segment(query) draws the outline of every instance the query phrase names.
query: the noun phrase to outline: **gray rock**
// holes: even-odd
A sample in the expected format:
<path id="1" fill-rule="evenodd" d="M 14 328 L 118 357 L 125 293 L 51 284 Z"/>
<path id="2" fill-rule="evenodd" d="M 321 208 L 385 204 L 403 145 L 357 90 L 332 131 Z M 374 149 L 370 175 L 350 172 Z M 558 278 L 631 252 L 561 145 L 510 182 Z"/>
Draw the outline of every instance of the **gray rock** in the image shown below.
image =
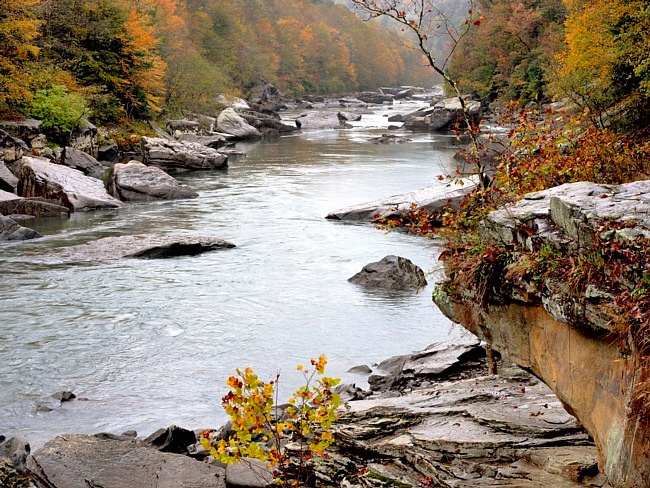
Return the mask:
<path id="1" fill-rule="evenodd" d="M 167 130 L 171 133 L 175 133 L 176 131 L 183 132 L 195 133 L 199 132 L 201 128 L 201 124 L 197 121 L 184 119 L 178 120 L 169 120 L 166 125 Z"/>
<path id="2" fill-rule="evenodd" d="M 359 374 L 368 374 L 372 373 L 372 369 L 369 366 L 365 365 L 359 365 L 351 368 L 347 371 L 348 373 Z"/>
<path id="3" fill-rule="evenodd" d="M 240 113 L 241 117 L 245 119 L 250 125 L 256 128 L 259 132 L 263 134 L 270 130 L 274 130 L 280 133 L 289 133 L 297 131 L 299 129 L 294 125 L 290 125 L 283 123 L 279 117 L 256 112 L 251 112 L 249 111 Z"/>
<path id="4" fill-rule="evenodd" d="M 8 163 L 12 163 L 20 159 L 30 151 L 26 143 L 23 141 L 14 137 L 0 128 L 0 159 Z"/>
<path id="5" fill-rule="evenodd" d="M 91 155 L 92 157 L 97 158 L 99 149 L 98 131 L 97 127 L 84 118 L 81 121 L 77 130 L 75 130 L 70 140 L 69 146 Z"/>
<path id="6" fill-rule="evenodd" d="M 335 393 L 340 395 L 340 399 L 344 402 L 355 401 L 364 399 L 371 395 L 372 393 L 368 391 L 365 391 L 361 388 L 356 386 L 356 384 L 341 384 L 335 387 L 334 392 Z"/>
<path id="7" fill-rule="evenodd" d="M 118 163 L 112 167 L 108 177 L 108 192 L 113 196 L 123 201 L 143 201 L 166 200 L 190 198 L 195 198 L 199 195 L 190 187 L 181 183 L 158 167 L 147 166 L 137 161 L 131 161 L 126 164 Z"/>
<path id="8" fill-rule="evenodd" d="M 230 134 L 239 139 L 257 139 L 261 137 L 260 131 L 251 125 L 240 115 L 231 108 L 227 108 L 218 115 L 217 122 L 217 131 Z"/>
<path id="9" fill-rule="evenodd" d="M 403 122 L 404 116 L 400 114 L 396 114 L 389 117 L 387 118 L 388 122 Z"/>
<path id="10" fill-rule="evenodd" d="M 0 460 L 5 460 L 8 464 L 19 472 L 24 472 L 26 467 L 26 460 L 31 450 L 29 443 L 24 439 L 17 437 L 6 438 L 2 435 L 0 435 Z"/>
<path id="11" fill-rule="evenodd" d="M 0 215 L 0 241 L 20 241 L 33 239 L 42 237 L 42 235 L 31 229 L 19 225 L 15 221 L 8 217 Z"/>
<path id="12" fill-rule="evenodd" d="M 423 271 L 409 260 L 398 256 L 389 255 L 377 262 L 371 263 L 367 265 L 358 273 L 349 279 L 349 282 L 368 287 L 383 288 L 395 290 L 418 290 L 427 284 Z"/>
<path id="13" fill-rule="evenodd" d="M 463 114 L 460 103 L 457 97 L 453 97 L 438 102 L 433 107 L 425 108 L 404 116 L 403 119 L 405 128 L 410 130 L 439 131 L 447 131 L 451 129 L 457 124 L 464 124 L 463 119 Z M 466 102 L 466 110 L 472 122 L 477 124 L 480 120 L 481 114 L 481 106 L 479 102 L 473 102 Z"/>
<path id="14" fill-rule="evenodd" d="M 410 211 L 424 210 L 430 213 L 440 212 L 446 207 L 456 208 L 471 191 L 476 187 L 475 179 L 464 179 L 444 184 L 442 183 L 403 194 L 395 195 L 382 199 L 353 206 L 330 213 L 326 218 L 333 220 L 360 221 L 371 221 L 384 218 L 404 217 Z"/>
<path id="15" fill-rule="evenodd" d="M 18 188 L 18 195 L 25 197 L 40 197 L 50 200 L 58 200 L 64 206 L 73 211 L 84 211 L 96 209 L 117 208 L 122 205 L 119 201 L 108 194 L 100 180 L 86 176 L 80 171 L 36 158 L 24 157 L 21 165 Z"/>
<path id="16" fill-rule="evenodd" d="M 116 162 L 119 157 L 119 147 L 115 144 L 106 144 L 104 145 L 100 145 L 98 149 L 98 161 Z"/>
<path id="17" fill-rule="evenodd" d="M 391 134 L 382 134 L 382 136 L 375 138 L 370 139 L 369 142 L 376 144 L 400 144 L 410 142 L 412 141 L 412 139 L 406 138 Z"/>
<path id="18" fill-rule="evenodd" d="M 225 488 L 224 472 L 223 468 L 197 461 L 187 456 L 162 452 L 142 446 L 132 439 L 85 435 L 64 435 L 50 441 L 28 458 L 27 466 L 34 476 L 34 482 L 37 488 L 84 488 L 93 487 L 116 488 L 175 488 L 186 487 Z"/>
<path id="19" fill-rule="evenodd" d="M 76 398 L 76 396 L 72 391 L 64 390 L 65 391 L 60 391 L 53 394 L 52 396 L 55 400 L 59 400 L 62 403 L 70 401 Z"/>
<path id="20" fill-rule="evenodd" d="M 184 142 L 196 143 L 215 149 L 221 148 L 231 143 L 231 141 L 235 139 L 233 135 L 212 132 L 207 135 L 202 135 L 191 133 L 184 133 L 179 135 L 178 140 Z"/>
<path id="21" fill-rule="evenodd" d="M 84 174 L 91 177 L 101 179 L 104 171 L 105 167 L 92 156 L 78 149 L 70 147 L 63 148 L 60 159 L 56 162 L 63 165 L 80 171 Z"/>
<path id="22" fill-rule="evenodd" d="M 346 121 L 360 121 L 362 118 L 362 114 L 358 113 L 346 112 L 338 112 L 337 116 L 338 116 L 339 120 Z"/>
<path id="23" fill-rule="evenodd" d="M 41 128 L 42 122 L 39 120 L 28 118 L 20 121 L 0 121 L 0 130 L 4 131 L 13 137 L 23 142 L 28 146 L 30 146 L 32 140 L 42 135 Z"/>
<path id="24" fill-rule="evenodd" d="M 18 178 L 8 169 L 4 162 L 0 160 L 0 191 L 4 191 L 13 193 L 16 190 L 18 182 Z"/>
<path id="25" fill-rule="evenodd" d="M 395 95 L 387 94 L 376 92 L 362 92 L 355 95 L 358 99 L 366 103 L 373 104 L 382 104 L 386 102 L 391 102 L 395 99 Z"/>
<path id="26" fill-rule="evenodd" d="M 229 488 L 266 488 L 275 484 L 275 478 L 263 462 L 256 459 L 243 458 L 238 462 L 234 464 L 227 464 L 225 472 L 226 486 Z"/>
<path id="27" fill-rule="evenodd" d="M 201 170 L 224 169 L 227 167 L 228 157 L 216 150 L 197 143 L 171 141 L 161 138 L 153 138 L 143 137 L 141 140 L 141 147 L 143 164 L 161 167 L 164 170 Z"/>
<path id="28" fill-rule="evenodd" d="M 40 198 L 25 198 L 0 190 L 0 214 L 7 216 L 18 215 L 36 217 L 69 217 L 70 213 L 69 209 L 58 204 L 52 201 L 48 201 Z"/>
<path id="29" fill-rule="evenodd" d="M 247 110 L 251 108 L 244 99 L 229 95 L 219 94 L 215 100 L 220 104 L 226 107 L 232 108 L 236 110 Z"/>
<path id="30" fill-rule="evenodd" d="M 172 425 L 165 429 L 159 429 L 144 440 L 144 444 L 157 449 L 162 452 L 174 453 L 187 455 L 189 446 L 194 445 L 197 441 L 196 436 L 194 432 L 174 425 Z"/>
<path id="31" fill-rule="evenodd" d="M 191 256 L 222 249 L 235 248 L 234 244 L 223 240 L 209 237 L 188 237 L 140 235 L 138 236 L 127 236 L 109 237 L 91 241 L 85 244 L 66 248 L 61 250 L 55 255 L 58 260 L 77 262 L 89 261 L 93 262 L 124 258 L 158 259 L 185 256 Z"/>
<path id="32" fill-rule="evenodd" d="M 332 112 L 324 112 L 314 111 L 300 116 L 295 119 L 295 123 L 297 127 L 303 130 L 320 129 L 318 130 L 329 129 L 337 129 L 346 128 L 345 122 L 339 119 L 336 113 Z"/>

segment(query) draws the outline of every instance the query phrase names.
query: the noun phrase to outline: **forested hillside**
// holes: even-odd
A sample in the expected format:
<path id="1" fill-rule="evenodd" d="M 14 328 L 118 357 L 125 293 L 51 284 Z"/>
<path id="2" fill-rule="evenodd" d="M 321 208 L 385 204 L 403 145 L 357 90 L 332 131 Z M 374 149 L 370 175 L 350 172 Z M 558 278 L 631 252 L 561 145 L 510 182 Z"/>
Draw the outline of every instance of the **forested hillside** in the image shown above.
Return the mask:
<path id="1" fill-rule="evenodd" d="M 420 53 L 398 42 L 377 24 L 364 22 L 344 6 L 328 1 L 298 0 L 16 0 L 3 3 L 0 19 L 0 111 L 3 117 L 32 114 L 53 98 L 64 99 L 71 109 L 80 108 L 95 121 L 102 123 L 116 122 L 122 118 L 138 118 L 161 112 L 176 113 L 182 110 L 204 110 L 210 108 L 217 93 L 245 94 L 250 85 L 260 78 L 276 84 L 287 94 L 342 92 L 398 84 L 432 84 L 432 76 L 422 65 Z"/>

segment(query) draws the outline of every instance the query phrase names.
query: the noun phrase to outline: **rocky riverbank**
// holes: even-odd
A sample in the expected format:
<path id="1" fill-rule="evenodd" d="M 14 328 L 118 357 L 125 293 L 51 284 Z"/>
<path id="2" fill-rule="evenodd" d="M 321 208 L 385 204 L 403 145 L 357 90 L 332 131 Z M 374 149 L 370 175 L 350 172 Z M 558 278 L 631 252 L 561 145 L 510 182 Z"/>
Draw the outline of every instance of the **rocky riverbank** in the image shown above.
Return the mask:
<path id="1" fill-rule="evenodd" d="M 550 389 L 534 377 L 504 360 L 497 375 L 486 375 L 485 352 L 476 338 L 469 334 L 452 343 L 432 345 L 420 352 L 391 358 L 371 367 L 357 367 L 360 381 L 366 378 L 371 390 L 365 391 L 355 385 L 342 385 L 339 390 L 348 401 L 334 430 L 336 439 L 328 460 L 316 464 L 317 485 L 331 487 L 408 486 L 470 487 L 493 486 L 531 487 L 608 486 L 603 475 L 599 474 L 595 446 L 577 420 L 567 413 Z M 159 486 L 252 487 L 270 486 L 271 480 L 256 464 L 224 465 L 213 462 L 197 441 L 197 435 L 203 430 L 192 431 L 172 426 L 142 439 L 136 433 L 59 436 L 34 453 L 19 439 L 5 440 L 0 449 L 0 456 L 26 476 L 25 482 L 8 486 L 33 486 L 46 488 Z M 227 438 L 229 430 L 226 425 L 221 430 Z"/>

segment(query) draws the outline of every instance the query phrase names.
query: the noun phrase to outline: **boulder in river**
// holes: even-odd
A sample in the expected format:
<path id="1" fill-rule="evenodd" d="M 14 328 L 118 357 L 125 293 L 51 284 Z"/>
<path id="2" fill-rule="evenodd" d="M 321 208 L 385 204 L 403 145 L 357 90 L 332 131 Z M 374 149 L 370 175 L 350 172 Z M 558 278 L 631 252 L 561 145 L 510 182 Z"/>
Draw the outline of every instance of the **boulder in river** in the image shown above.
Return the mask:
<path id="1" fill-rule="evenodd" d="M 295 119 L 295 123 L 297 127 L 304 130 L 317 129 L 339 129 L 352 127 L 342 120 L 341 121 L 336 112 L 314 111 L 300 116 Z"/>
<path id="2" fill-rule="evenodd" d="M 92 241 L 85 244 L 65 248 L 57 252 L 55 256 L 58 260 L 71 262 L 90 261 L 94 262 L 125 258 L 158 259 L 171 258 L 183 256 L 193 256 L 217 250 L 235 248 L 235 245 L 227 241 L 211 237 L 195 237 L 164 235 L 138 235 L 134 236 L 124 236 L 108 237 Z"/>
<path id="3" fill-rule="evenodd" d="M 62 165 L 79 170 L 85 175 L 96 178 L 101 179 L 104 172 L 105 167 L 92 156 L 78 149 L 70 147 L 65 147 L 62 152 L 60 158 L 57 162 Z"/>
<path id="4" fill-rule="evenodd" d="M 190 187 L 181 183 L 158 167 L 147 166 L 137 161 L 131 161 L 125 164 L 119 163 L 111 168 L 108 179 L 108 190 L 111 195 L 123 201 L 143 201 L 166 200 L 190 198 L 195 198 L 199 195 Z"/>
<path id="5" fill-rule="evenodd" d="M 208 147 L 198 143 L 186 142 L 172 141 L 161 138 L 156 138 L 142 137 L 141 142 L 141 149 L 144 164 L 160 167 L 165 170 L 179 170 L 177 171 L 198 170 L 224 169 L 227 167 L 228 157 L 214 149 Z"/>
<path id="6" fill-rule="evenodd" d="M 424 273 L 421 268 L 414 264 L 408 259 L 392 255 L 384 257 L 382 260 L 368 264 L 358 273 L 349 279 L 349 282 L 368 287 L 383 288 L 394 290 L 418 290 L 427 285 Z"/>
<path id="7" fill-rule="evenodd" d="M 20 241 L 33 239 L 42 237 L 42 235 L 31 229 L 19 225 L 11 218 L 0 215 L 0 241 Z"/>
<path id="8" fill-rule="evenodd" d="M 366 103 L 375 104 L 382 104 L 386 102 L 391 102 L 395 99 L 395 95 L 390 94 L 386 94 L 378 92 L 360 92 L 356 97 L 360 100 Z"/>
<path id="9" fill-rule="evenodd" d="M 220 113 L 217 119 L 217 131 L 232 135 L 239 139 L 259 139 L 261 135 L 260 131 L 248 123 L 246 119 L 236 112 L 231 108 L 227 108 Z"/>
<path id="10" fill-rule="evenodd" d="M 451 130 L 455 125 L 464 124 L 463 119 L 463 112 L 461 107 L 460 100 L 456 97 L 441 100 L 432 107 L 425 108 L 404 116 L 403 115 L 404 127 L 410 130 L 420 130 L 437 132 Z M 466 110 L 472 123 L 476 123 L 480 122 L 481 112 L 481 103 L 473 101 L 465 101 Z"/>
<path id="11" fill-rule="evenodd" d="M 395 195 L 382 199 L 353 206 L 330 213 L 326 218 L 332 220 L 355 221 L 374 221 L 380 219 L 402 217 L 413 211 L 423 210 L 432 213 L 437 213 L 448 207 L 455 208 L 460 204 L 467 194 L 475 188 L 476 184 L 475 179 L 469 179 L 458 180 L 445 184 L 441 183 L 403 194 Z"/>
<path id="12" fill-rule="evenodd" d="M 401 144 L 413 141 L 411 139 L 391 134 L 383 134 L 379 137 L 370 139 L 370 142 L 374 144 Z"/>
<path id="13" fill-rule="evenodd" d="M 284 108 L 283 100 L 283 96 L 276 86 L 261 79 L 252 87 L 249 93 L 249 101 L 252 106 L 256 106 L 261 109 L 274 112 Z"/>
<path id="14" fill-rule="evenodd" d="M 240 114 L 248 123 L 257 129 L 263 135 L 269 131 L 276 131 L 279 133 L 289 133 L 299 130 L 295 125 L 289 125 L 282 122 L 279 116 L 275 116 L 257 112 L 252 112 L 248 111 Z"/>
<path id="15" fill-rule="evenodd" d="M 80 171 L 37 158 L 24 157 L 21 164 L 18 188 L 19 195 L 26 197 L 41 197 L 51 200 L 60 201 L 62 205 L 73 211 L 83 211 L 106 208 L 117 208 L 122 206 L 121 202 L 108 194 L 100 180 L 86 176 Z"/>
<path id="16" fill-rule="evenodd" d="M 25 198 L 0 190 L 0 214 L 16 218 L 20 217 L 69 217 L 70 211 L 68 208 L 64 207 L 57 202 L 47 200 L 40 198 Z"/>
<path id="17" fill-rule="evenodd" d="M 171 488 L 184 487 L 225 488 L 225 474 L 224 469 L 215 465 L 197 461 L 187 456 L 153 450 L 131 438 L 98 434 L 100 435 L 70 435 L 60 436 L 47 443 L 28 458 L 27 467 L 34 477 L 34 482 L 38 488 L 86 488 L 90 487 L 121 488 Z"/>

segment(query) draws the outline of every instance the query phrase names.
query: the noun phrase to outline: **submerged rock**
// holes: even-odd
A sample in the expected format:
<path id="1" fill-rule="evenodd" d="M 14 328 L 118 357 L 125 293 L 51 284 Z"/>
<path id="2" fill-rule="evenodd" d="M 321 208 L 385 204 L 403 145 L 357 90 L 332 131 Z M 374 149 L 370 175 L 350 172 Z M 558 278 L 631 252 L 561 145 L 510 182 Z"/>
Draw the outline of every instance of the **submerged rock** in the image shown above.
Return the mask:
<path id="1" fill-rule="evenodd" d="M 103 261 L 124 258 L 159 259 L 185 256 L 192 256 L 216 250 L 234 248 L 234 244 L 220 239 L 208 237 L 156 236 L 148 235 L 141 235 L 137 236 L 123 236 L 102 238 L 85 244 L 66 248 L 54 256 L 65 261 Z"/>
<path id="2" fill-rule="evenodd" d="M 189 186 L 182 184 L 159 168 L 145 165 L 137 161 L 131 161 L 126 164 L 117 164 L 112 167 L 108 177 L 108 190 L 111 195 L 123 201 L 143 201 L 166 200 L 190 198 L 195 198 L 199 195 Z"/>
<path id="3" fill-rule="evenodd" d="M 141 140 L 141 147 L 143 163 L 147 165 L 158 166 L 165 170 L 179 170 L 177 171 L 224 169 L 227 167 L 228 157 L 214 149 L 197 143 L 187 142 L 171 141 L 161 138 L 153 138 L 143 137 Z"/>
<path id="4" fill-rule="evenodd" d="M 411 211 L 423 210 L 432 213 L 440 212 L 446 207 L 456 208 L 468 194 L 475 188 L 476 184 L 473 179 L 464 179 L 445 184 L 439 184 L 402 194 L 392 196 L 382 199 L 353 206 L 330 213 L 326 218 L 332 220 L 359 221 L 371 221 L 384 218 L 390 218 L 403 217 Z"/>
<path id="5" fill-rule="evenodd" d="M 418 290 L 427 284 L 423 270 L 415 265 L 408 259 L 401 257 L 390 255 L 377 262 L 371 263 L 367 265 L 358 273 L 349 279 L 349 282 L 368 287 L 383 288 L 395 290 Z"/>
<path id="6" fill-rule="evenodd" d="M 382 136 L 375 138 L 370 139 L 369 143 L 370 142 L 374 144 L 400 144 L 410 142 L 412 142 L 412 139 L 406 138 L 391 134 L 382 134 Z"/>
<path id="7" fill-rule="evenodd" d="M 171 488 L 184 487 L 225 488 L 225 476 L 224 469 L 215 465 L 200 462 L 186 456 L 158 451 L 147 447 L 130 438 L 106 435 L 65 435 L 48 442 L 28 459 L 27 465 L 34 478 L 35 485 L 39 488 L 86 488 L 90 487 L 121 488 Z"/>
<path id="8" fill-rule="evenodd" d="M 100 180 L 86 176 L 80 171 L 37 158 L 26 157 L 22 159 L 18 188 L 18 194 L 24 197 L 41 197 L 49 200 L 60 201 L 62 205 L 73 211 L 83 211 L 108 208 L 119 208 L 122 204 L 118 200 L 108 194 Z"/>

